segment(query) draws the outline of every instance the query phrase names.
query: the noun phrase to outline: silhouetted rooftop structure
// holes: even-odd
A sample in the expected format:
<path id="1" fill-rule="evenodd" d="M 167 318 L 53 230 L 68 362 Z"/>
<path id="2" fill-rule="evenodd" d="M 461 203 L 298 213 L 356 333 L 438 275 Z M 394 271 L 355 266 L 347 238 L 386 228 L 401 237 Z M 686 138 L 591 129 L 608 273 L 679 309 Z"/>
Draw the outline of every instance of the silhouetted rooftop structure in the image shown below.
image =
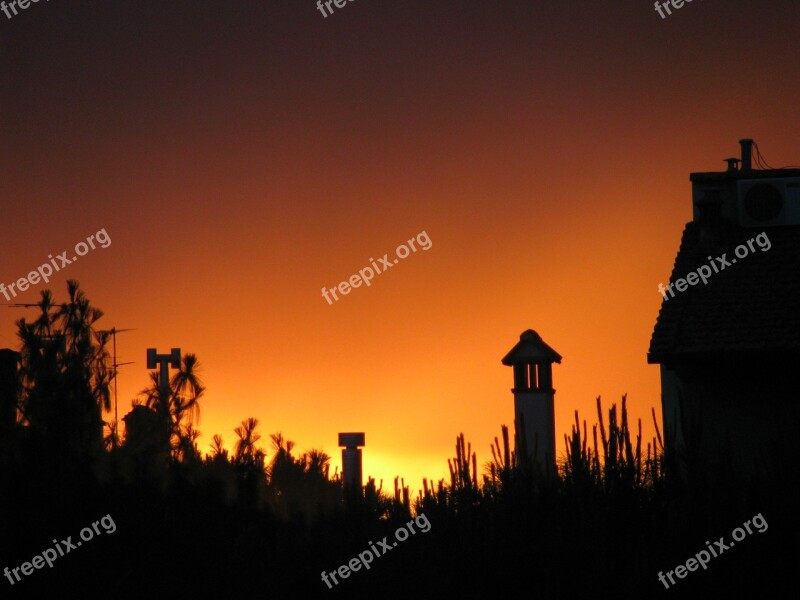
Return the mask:
<path id="1" fill-rule="evenodd" d="M 760 473 L 775 464 L 776 449 L 767 447 L 796 437 L 797 411 L 794 366 L 800 354 L 800 212 L 800 168 L 770 169 L 752 140 L 743 139 L 741 159 L 726 159 L 729 169 L 720 173 L 692 173 L 693 220 L 686 225 L 667 289 L 658 288 L 665 296 L 655 325 L 647 362 L 660 364 L 665 444 L 689 465 L 727 464 L 740 473 Z"/>
<path id="2" fill-rule="evenodd" d="M 719 227 L 712 233 L 696 222 L 689 222 L 685 228 L 670 281 L 681 278 L 717 257 L 727 254 L 727 260 L 735 259 L 734 249 L 764 230 L 772 246 L 766 252 L 757 247 L 755 251 L 708 278 L 707 284 L 699 283 L 663 302 L 653 333 L 648 358 L 649 363 L 669 362 L 682 357 L 708 358 L 740 353 L 800 353 L 800 267 L 800 225 L 759 229 L 745 229 L 735 226 Z"/>

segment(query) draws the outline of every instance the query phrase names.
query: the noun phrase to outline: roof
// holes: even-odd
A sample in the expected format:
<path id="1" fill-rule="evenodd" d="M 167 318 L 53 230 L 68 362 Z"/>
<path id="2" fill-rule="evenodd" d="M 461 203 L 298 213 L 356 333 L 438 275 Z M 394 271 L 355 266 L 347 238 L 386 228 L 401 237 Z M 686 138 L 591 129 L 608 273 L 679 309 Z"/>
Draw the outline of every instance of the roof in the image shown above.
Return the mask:
<path id="1" fill-rule="evenodd" d="M 520 335 L 520 340 L 508 353 L 502 360 L 503 365 L 510 366 L 516 364 L 534 362 L 555 362 L 560 363 L 562 358 L 556 351 L 546 344 L 534 330 L 528 329 Z"/>
<path id="2" fill-rule="evenodd" d="M 707 277 L 707 284 L 700 281 L 681 292 L 673 287 L 674 295 L 663 301 L 652 336 L 648 357 L 648 363 L 661 363 L 693 357 L 716 358 L 733 355 L 783 355 L 800 351 L 800 235 L 800 225 L 757 228 L 743 228 L 733 223 L 712 229 L 695 222 L 686 224 L 670 281 L 685 277 L 691 272 L 725 254 L 731 264 Z M 762 251 L 757 241 L 753 241 L 755 251 L 736 259 L 735 248 L 763 233 L 762 244 L 769 249 Z"/>
<path id="3" fill-rule="evenodd" d="M 753 169 L 749 171 L 738 170 L 734 171 L 710 172 L 696 172 L 690 173 L 690 180 L 693 182 L 706 181 L 737 181 L 740 179 L 744 179 L 748 180 L 765 178 L 766 179 L 800 177 L 800 168 L 778 168 L 776 169 Z"/>

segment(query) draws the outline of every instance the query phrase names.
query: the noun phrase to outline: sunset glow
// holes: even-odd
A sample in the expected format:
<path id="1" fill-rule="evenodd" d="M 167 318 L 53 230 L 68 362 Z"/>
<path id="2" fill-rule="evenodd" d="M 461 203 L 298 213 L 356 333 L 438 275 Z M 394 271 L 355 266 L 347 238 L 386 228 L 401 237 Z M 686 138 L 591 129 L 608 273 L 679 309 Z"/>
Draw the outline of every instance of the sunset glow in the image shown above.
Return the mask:
<path id="1" fill-rule="evenodd" d="M 500 361 L 526 328 L 534 329 L 565 358 L 554 370 L 558 452 L 577 412 L 592 425 L 598 394 L 607 408 L 627 393 L 631 418 L 642 420 L 645 442 L 654 436 L 650 408 L 660 416 L 659 370 L 645 359 L 661 298 L 656 286 L 669 278 L 684 224 L 691 219 L 690 171 L 722 170 L 740 137 L 753 136 L 775 164 L 798 159 L 798 92 L 795 3 L 776 2 L 778 19 L 757 3 L 697 3 L 662 20 L 647 3 L 470 3 L 361 1 L 323 19 L 311 3 L 239 3 L 223 10 L 217 3 L 117 3 L 97 20 L 100 8 L 54 1 L 2 23 L 2 269 L 0 281 L 9 284 L 103 227 L 112 241 L 108 248 L 92 251 L 51 278 L 11 298 L 12 303 L 35 303 L 46 286 L 62 302 L 68 279 L 75 279 L 104 314 L 102 326 L 134 329 L 117 337 L 119 376 L 119 416 L 147 383 L 146 348 L 197 353 L 207 391 L 201 403 L 201 451 L 218 432 L 231 448 L 234 428 L 246 417 L 256 417 L 269 454 L 268 434 L 280 431 L 301 450 L 324 449 L 340 465 L 339 431 L 365 431 L 364 472 L 391 487 L 395 475 L 417 490 L 424 478 L 444 478 L 460 431 L 472 443 L 482 466 L 502 424 L 513 426 L 512 374 Z M 424 230 L 433 247 L 410 255 L 384 274 L 330 305 L 320 294 Z M 1 307 L 0 347 L 17 348 L 14 321 L 31 314 L 30 309 Z M 742 62 L 744 28 L 759 38 Z M 61 39 L 68 26 L 82 33 Z"/>

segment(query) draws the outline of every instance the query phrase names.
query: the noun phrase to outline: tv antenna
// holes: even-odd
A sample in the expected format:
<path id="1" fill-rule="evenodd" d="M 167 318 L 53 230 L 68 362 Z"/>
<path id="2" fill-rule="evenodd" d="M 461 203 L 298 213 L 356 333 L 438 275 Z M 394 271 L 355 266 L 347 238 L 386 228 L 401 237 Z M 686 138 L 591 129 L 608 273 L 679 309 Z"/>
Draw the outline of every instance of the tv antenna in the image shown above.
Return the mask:
<path id="1" fill-rule="evenodd" d="M 112 329 L 99 331 L 98 333 L 110 333 L 112 337 L 112 348 L 113 354 L 112 363 L 114 387 L 114 404 L 115 426 L 115 435 L 118 425 L 118 398 L 117 381 L 118 367 L 131 364 L 134 364 L 134 361 L 119 363 L 117 362 L 116 341 L 116 334 L 136 330 L 131 328 L 119 329 L 112 327 Z"/>

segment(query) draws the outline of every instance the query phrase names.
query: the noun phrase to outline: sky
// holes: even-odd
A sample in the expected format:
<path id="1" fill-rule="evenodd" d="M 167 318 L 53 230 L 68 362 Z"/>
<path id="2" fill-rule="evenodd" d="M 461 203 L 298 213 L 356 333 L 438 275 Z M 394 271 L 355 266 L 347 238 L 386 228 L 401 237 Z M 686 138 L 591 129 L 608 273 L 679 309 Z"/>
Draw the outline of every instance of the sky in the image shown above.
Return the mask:
<path id="1" fill-rule="evenodd" d="M 365 431 L 364 472 L 391 487 L 396 474 L 417 490 L 423 478 L 445 478 L 457 435 L 463 432 L 483 465 L 503 423 L 513 428 L 512 373 L 499 361 L 529 327 L 564 357 L 554 368 L 557 448 L 561 454 L 576 411 L 591 424 L 596 421 L 595 397 L 602 396 L 605 410 L 627 392 L 630 417 L 642 420 L 645 440 L 653 436 L 651 409 L 661 412 L 658 367 L 645 359 L 661 299 L 657 286 L 668 281 L 684 225 L 692 216 L 690 172 L 724 170 L 723 158 L 739 155 L 738 139 L 751 136 L 774 167 L 800 162 L 800 55 L 797 42 L 798 2 L 696 0 L 662 18 L 649 1 L 351 1 L 324 17 L 312 0 L 156 1 L 148 0 L 58 1 L 32 3 L 10 19 L 0 12 L 0 283 L 10 284 L 90 236 L 104 229 L 110 240 L 10 300 L 33 303 L 47 286 L 64 301 L 67 279 L 75 279 L 105 315 L 99 326 L 135 329 L 117 336 L 119 375 L 119 416 L 148 382 L 146 348 L 196 353 L 207 390 L 201 404 L 199 448 L 205 452 L 216 432 L 232 447 L 235 427 L 246 417 L 257 417 L 266 447 L 270 433 L 282 432 L 299 450 L 322 449 L 339 465 L 338 431 Z M 406 242 L 426 238 L 431 242 L 330 304 L 322 295 Z M 0 306 L 0 347 L 18 348 L 14 323 L 32 310 Z"/>

